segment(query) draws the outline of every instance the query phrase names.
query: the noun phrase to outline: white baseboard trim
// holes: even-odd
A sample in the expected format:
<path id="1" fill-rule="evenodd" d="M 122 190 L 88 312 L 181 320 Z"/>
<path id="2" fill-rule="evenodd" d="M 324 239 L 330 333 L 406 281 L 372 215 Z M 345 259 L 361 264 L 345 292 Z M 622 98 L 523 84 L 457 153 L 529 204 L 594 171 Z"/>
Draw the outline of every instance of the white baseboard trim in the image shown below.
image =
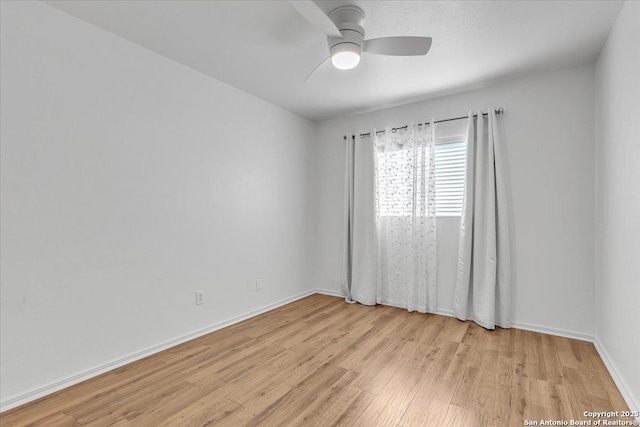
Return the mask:
<path id="1" fill-rule="evenodd" d="M 588 334 L 580 333 L 566 330 L 535 325 L 519 322 L 513 322 L 511 327 L 518 329 L 564 337 L 589 342 L 593 342 L 593 336 Z M 436 314 L 452 317 L 456 317 L 451 309 L 436 309 Z"/>
<path id="2" fill-rule="evenodd" d="M 621 393 L 628 406 L 631 411 L 640 410 L 640 399 L 633 395 L 629 387 L 620 374 L 605 348 L 600 341 L 598 337 L 594 338 L 593 343 L 598 353 L 603 361 L 616 385 Z M 640 416 L 635 419 L 640 422 Z"/>
<path id="3" fill-rule="evenodd" d="M 512 325 L 513 328 L 559 336 L 584 341 L 593 342 L 594 337 L 592 335 L 559 329 L 518 322 L 513 322 Z M 324 289 L 319 288 L 314 290 L 317 293 L 344 298 L 343 294 L 334 290 Z M 451 317 L 456 317 L 451 309 L 437 308 L 434 313 L 440 315 Z"/>
<path id="4" fill-rule="evenodd" d="M 342 298 L 346 298 L 345 297 L 341 292 L 332 290 L 322 289 L 314 289 L 312 292 L 325 295 L 338 297 Z"/>
<path id="5" fill-rule="evenodd" d="M 205 328 L 192 332 L 146 349 L 129 355 L 78 374 L 39 388 L 4 401 L 0 403 L 0 413 L 40 398 L 117 368 L 170 348 L 185 342 L 250 318 L 314 294 L 316 290 L 310 290 L 251 311 L 214 324 Z"/>
<path id="6" fill-rule="evenodd" d="M 512 322 L 512 327 L 518 329 L 558 336 L 582 341 L 593 342 L 594 338 L 593 335 L 577 332 L 543 326 L 536 325 L 518 322 Z"/>

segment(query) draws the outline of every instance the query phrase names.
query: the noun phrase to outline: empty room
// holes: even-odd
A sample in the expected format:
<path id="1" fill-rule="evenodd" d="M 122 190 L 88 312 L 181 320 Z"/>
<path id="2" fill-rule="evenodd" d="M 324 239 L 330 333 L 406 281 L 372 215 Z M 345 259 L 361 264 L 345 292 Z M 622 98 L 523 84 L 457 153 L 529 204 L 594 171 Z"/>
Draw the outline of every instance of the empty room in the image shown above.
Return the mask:
<path id="1" fill-rule="evenodd" d="M 0 426 L 507 426 L 640 426 L 640 1 L 417 1 L 0 0 Z"/>

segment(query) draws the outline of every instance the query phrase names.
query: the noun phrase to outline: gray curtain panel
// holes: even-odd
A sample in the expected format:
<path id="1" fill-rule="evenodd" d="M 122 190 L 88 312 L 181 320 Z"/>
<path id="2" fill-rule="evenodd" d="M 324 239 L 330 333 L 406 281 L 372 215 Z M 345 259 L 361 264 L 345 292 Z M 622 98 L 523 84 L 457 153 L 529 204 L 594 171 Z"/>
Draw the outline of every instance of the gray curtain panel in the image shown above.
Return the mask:
<path id="1" fill-rule="evenodd" d="M 482 112 L 477 112 L 477 119 L 470 111 L 467 138 L 467 156 L 463 205 L 461 220 L 457 277 L 453 305 L 454 314 L 461 320 L 470 319 L 488 329 L 494 329 L 496 325 L 505 328 L 511 327 L 511 276 L 507 196 L 505 177 L 506 165 L 497 129 L 497 121 L 494 108 L 490 108 L 487 118 L 483 118 Z"/>

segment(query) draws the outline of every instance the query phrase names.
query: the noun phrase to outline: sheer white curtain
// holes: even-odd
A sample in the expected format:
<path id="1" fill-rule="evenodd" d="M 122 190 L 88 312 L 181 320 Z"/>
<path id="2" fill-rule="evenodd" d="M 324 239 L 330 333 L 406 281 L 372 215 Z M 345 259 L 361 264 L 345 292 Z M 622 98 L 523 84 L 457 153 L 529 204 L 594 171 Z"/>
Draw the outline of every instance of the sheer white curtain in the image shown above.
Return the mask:
<path id="1" fill-rule="evenodd" d="M 511 305 L 511 279 L 509 237 L 507 218 L 507 195 L 504 176 L 506 165 L 497 129 L 497 122 L 494 108 L 489 108 L 486 127 L 482 112 L 477 112 L 477 119 L 474 119 L 474 113 L 470 111 L 467 135 L 467 157 L 463 206 L 460 229 L 458 268 L 453 307 L 454 314 L 461 320 L 471 319 L 487 329 L 494 329 L 496 325 L 505 328 L 511 327 L 510 313 Z"/>
<path id="2" fill-rule="evenodd" d="M 378 239 L 378 268 L 377 301 L 384 304 L 405 307 L 410 311 L 426 312 L 435 310 L 436 298 L 436 252 L 435 189 L 434 128 L 432 124 L 423 126 L 409 125 L 405 131 L 392 132 L 391 128 L 386 128 L 384 133 L 375 136 L 376 159 L 376 212 Z"/>
<path id="3" fill-rule="evenodd" d="M 411 311 L 427 312 L 435 310 L 436 298 L 435 191 L 434 148 L 434 128 L 431 124 L 423 126 L 409 125 L 406 130 L 394 132 L 388 127 L 384 133 L 371 132 L 372 138 L 360 140 L 347 137 L 345 189 L 345 235 L 343 259 L 344 265 L 343 289 L 348 301 L 355 301 L 368 305 L 379 303 L 403 307 Z"/>

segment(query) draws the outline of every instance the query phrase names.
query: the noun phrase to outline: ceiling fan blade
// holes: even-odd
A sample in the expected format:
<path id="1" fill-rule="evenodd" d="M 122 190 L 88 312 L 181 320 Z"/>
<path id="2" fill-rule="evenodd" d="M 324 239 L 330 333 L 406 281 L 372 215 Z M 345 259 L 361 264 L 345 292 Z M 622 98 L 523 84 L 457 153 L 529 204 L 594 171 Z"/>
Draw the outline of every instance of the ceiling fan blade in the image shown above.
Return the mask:
<path id="1" fill-rule="evenodd" d="M 306 82 L 314 73 L 330 59 L 330 57 L 328 57 L 325 59 L 312 70 L 307 76 L 304 81 Z"/>
<path id="2" fill-rule="evenodd" d="M 385 37 L 365 40 L 363 51 L 369 53 L 385 55 L 402 56 L 412 56 L 425 55 L 430 49 L 432 42 L 432 37 L 426 37 L 397 36 L 399 37 Z"/>
<path id="3" fill-rule="evenodd" d="M 330 18 L 311 0 L 291 0 L 289 3 L 306 19 L 314 26 L 328 35 L 332 37 L 343 37 L 339 30 Z"/>

